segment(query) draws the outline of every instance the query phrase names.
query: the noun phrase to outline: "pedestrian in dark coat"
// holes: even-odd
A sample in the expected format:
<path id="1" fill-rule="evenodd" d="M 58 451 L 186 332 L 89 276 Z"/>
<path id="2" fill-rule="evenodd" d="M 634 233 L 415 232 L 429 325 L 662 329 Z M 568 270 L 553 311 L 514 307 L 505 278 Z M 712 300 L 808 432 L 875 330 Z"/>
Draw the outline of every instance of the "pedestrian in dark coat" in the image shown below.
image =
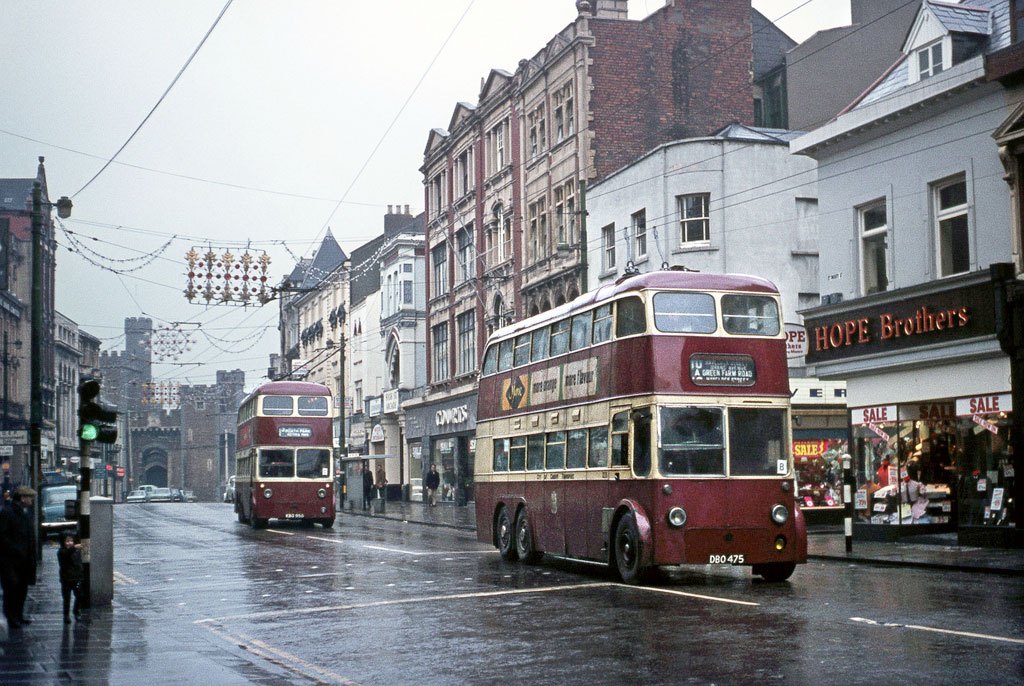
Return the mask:
<path id="1" fill-rule="evenodd" d="M 32 489 L 23 485 L 16 488 L 11 501 L 0 510 L 0 583 L 3 589 L 3 610 L 10 630 L 31 622 L 30 618 L 24 616 L 24 607 L 28 585 L 35 582 L 35 556 L 33 548 L 33 535 L 32 505 L 36 492 Z"/>
<path id="2" fill-rule="evenodd" d="M 68 534 L 63 538 L 61 547 L 57 550 L 57 554 L 63 601 L 63 615 L 65 624 L 71 622 L 69 608 L 72 595 L 74 596 L 74 604 L 72 610 L 76 620 L 80 619 L 80 607 L 82 598 L 84 575 L 84 570 L 80 552 L 82 544 L 76 542 L 74 536 Z"/>
<path id="3" fill-rule="evenodd" d="M 370 502 L 372 496 L 374 481 L 368 465 L 363 467 L 363 490 L 364 498 L 363 509 L 368 509 L 370 506 Z"/>
<path id="4" fill-rule="evenodd" d="M 432 507 L 436 505 L 436 496 L 437 490 L 440 484 L 440 476 L 436 468 L 436 464 L 431 464 L 430 472 L 428 472 L 425 482 L 425 485 L 427 489 L 429 505 Z"/>

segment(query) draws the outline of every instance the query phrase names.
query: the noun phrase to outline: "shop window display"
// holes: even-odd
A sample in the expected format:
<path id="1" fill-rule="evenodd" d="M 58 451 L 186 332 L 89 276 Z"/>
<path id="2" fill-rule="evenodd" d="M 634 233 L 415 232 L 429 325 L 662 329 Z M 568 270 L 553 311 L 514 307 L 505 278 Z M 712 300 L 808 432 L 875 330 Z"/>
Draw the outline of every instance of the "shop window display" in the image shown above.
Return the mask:
<path id="1" fill-rule="evenodd" d="M 909 526 L 905 534 L 961 530 L 967 527 L 1004 527 L 1013 525 L 1014 517 L 1012 494 L 1015 474 L 1014 463 L 1009 447 L 1010 420 L 1006 412 L 964 416 L 952 411 L 953 401 L 945 401 L 949 411 L 942 411 L 940 418 L 903 419 L 923 406 L 900 406 L 900 421 L 852 425 L 854 467 L 856 472 L 855 513 L 860 524 Z"/>
<path id="2" fill-rule="evenodd" d="M 847 450 L 847 442 L 837 439 L 825 439 L 794 439 L 793 444 L 794 464 L 798 488 L 797 499 L 802 508 L 827 507 L 843 506 L 842 493 L 842 456 Z"/>

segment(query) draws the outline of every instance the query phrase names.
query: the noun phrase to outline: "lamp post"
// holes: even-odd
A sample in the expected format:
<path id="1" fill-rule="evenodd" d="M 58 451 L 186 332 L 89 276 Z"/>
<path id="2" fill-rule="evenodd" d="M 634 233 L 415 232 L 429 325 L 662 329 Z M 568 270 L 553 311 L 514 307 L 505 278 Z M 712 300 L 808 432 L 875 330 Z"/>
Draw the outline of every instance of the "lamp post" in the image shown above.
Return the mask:
<path id="1" fill-rule="evenodd" d="M 42 198 L 42 183 L 38 179 L 33 183 L 31 220 L 32 234 L 32 288 L 31 349 L 30 457 L 31 486 L 38 493 L 42 477 L 42 416 L 43 412 L 42 393 L 42 352 L 44 319 L 43 314 L 43 291 L 44 205 L 48 213 L 56 205 L 59 217 L 66 218 L 71 215 L 72 201 L 65 196 L 60 198 L 57 203 L 44 202 Z M 39 534 L 41 498 L 36 497 L 33 506 L 33 527 L 37 559 L 41 559 L 42 541 Z M 88 484 L 89 466 L 83 458 L 81 464 L 83 487 Z M 41 155 L 39 160 L 41 171 L 44 159 Z"/>
<path id="2" fill-rule="evenodd" d="M 338 437 L 339 453 L 342 459 L 347 456 L 347 434 L 345 426 L 345 404 L 346 400 L 345 387 L 345 335 L 344 331 L 345 315 L 345 308 L 340 304 L 336 311 L 336 320 L 339 328 L 337 344 L 331 339 L 327 339 L 326 344 L 329 348 L 337 345 L 339 358 L 339 378 L 338 395 L 340 399 L 339 406 L 340 411 Z M 338 505 L 339 509 L 344 505 L 340 488 L 335 488 L 339 500 Z"/>

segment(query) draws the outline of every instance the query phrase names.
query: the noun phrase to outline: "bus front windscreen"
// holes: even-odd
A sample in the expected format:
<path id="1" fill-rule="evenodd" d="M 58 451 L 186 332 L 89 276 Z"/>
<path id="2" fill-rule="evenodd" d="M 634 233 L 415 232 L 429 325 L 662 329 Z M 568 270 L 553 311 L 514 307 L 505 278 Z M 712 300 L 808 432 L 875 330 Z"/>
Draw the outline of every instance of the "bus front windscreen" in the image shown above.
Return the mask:
<path id="1" fill-rule="evenodd" d="M 330 474 L 330 463 L 331 453 L 329 449 L 317 448 L 301 448 L 297 450 L 296 463 L 296 476 L 300 478 L 314 478 L 318 479 L 329 478 Z"/>
<path id="2" fill-rule="evenodd" d="M 665 476 L 726 476 L 725 410 L 717 407 L 665 407 L 660 409 L 660 433 L 659 468 Z M 785 446 L 786 413 L 784 409 L 764 408 L 728 408 L 728 475 L 733 476 L 777 476 L 787 474 L 789 469 Z"/>

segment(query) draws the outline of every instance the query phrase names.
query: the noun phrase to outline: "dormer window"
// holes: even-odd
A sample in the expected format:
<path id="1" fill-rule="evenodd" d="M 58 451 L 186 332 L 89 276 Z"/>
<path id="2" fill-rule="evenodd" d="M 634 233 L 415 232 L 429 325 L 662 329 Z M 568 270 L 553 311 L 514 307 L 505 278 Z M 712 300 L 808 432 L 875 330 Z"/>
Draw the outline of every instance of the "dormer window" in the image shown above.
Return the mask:
<path id="1" fill-rule="evenodd" d="M 920 49 L 917 53 L 918 57 L 919 79 L 922 80 L 938 74 L 943 71 L 943 59 L 942 42 L 940 41 Z"/>

